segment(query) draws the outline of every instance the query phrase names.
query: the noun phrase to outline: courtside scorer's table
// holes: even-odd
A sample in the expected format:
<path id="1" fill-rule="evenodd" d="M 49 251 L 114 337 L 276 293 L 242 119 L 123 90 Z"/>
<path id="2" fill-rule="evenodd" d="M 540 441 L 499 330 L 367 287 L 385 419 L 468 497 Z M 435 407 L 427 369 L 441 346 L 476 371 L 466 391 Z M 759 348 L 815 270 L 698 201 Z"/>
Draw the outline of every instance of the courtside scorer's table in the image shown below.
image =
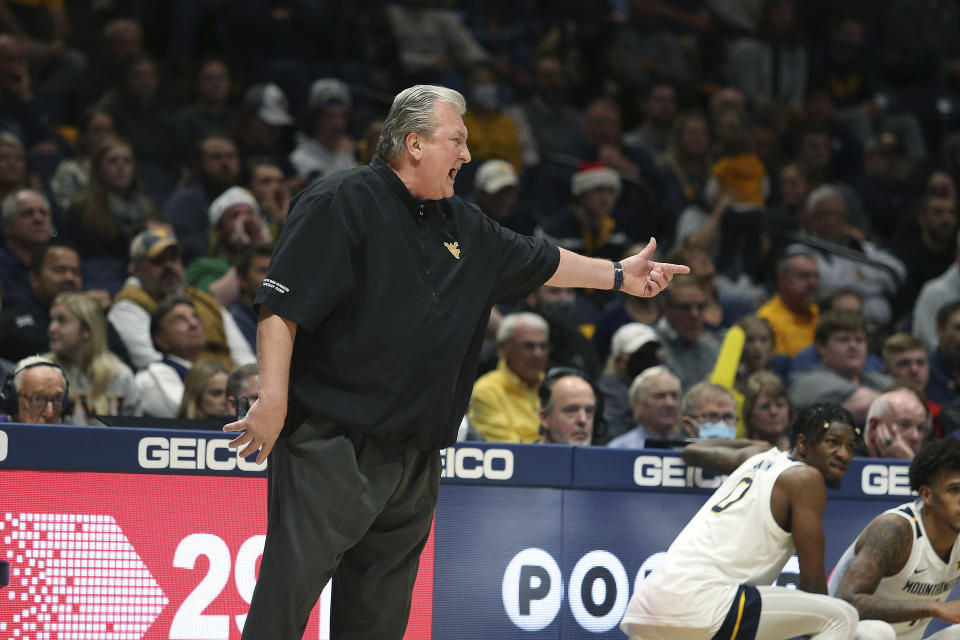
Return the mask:
<path id="1" fill-rule="evenodd" d="M 0 558 L 11 562 L 11 585 L 0 591 L 0 640 L 55 638 L 99 640 L 239 640 L 262 549 L 266 517 L 266 469 L 226 448 L 229 436 L 220 432 L 0 424 Z M 616 628 L 636 583 L 658 563 L 674 537 L 720 481 L 698 469 L 686 468 L 675 452 L 466 442 L 443 451 L 443 477 L 433 533 L 422 557 L 406 639 L 566 639 L 625 638 Z M 827 570 L 862 527 L 878 512 L 911 499 L 905 463 L 867 458 L 854 460 L 840 489 L 830 491 L 825 521 Z M 320 598 L 304 637 L 313 640 L 329 638 L 329 589 Z M 779 579 L 780 585 L 796 582 L 794 558 Z"/>

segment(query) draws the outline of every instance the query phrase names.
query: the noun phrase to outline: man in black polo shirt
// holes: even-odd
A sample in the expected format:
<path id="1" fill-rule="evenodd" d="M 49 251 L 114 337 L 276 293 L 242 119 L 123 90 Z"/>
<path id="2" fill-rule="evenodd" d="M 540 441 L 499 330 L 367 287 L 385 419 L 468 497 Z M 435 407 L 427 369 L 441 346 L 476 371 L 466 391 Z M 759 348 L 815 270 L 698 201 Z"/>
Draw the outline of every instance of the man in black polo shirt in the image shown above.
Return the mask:
<path id="1" fill-rule="evenodd" d="M 301 638 L 310 612 L 326 582 L 333 577 L 331 638 L 351 640 L 401 638 L 405 629 L 419 557 L 429 535 L 440 477 L 439 449 L 453 443 L 469 399 L 488 317 L 493 304 L 518 300 L 543 284 L 603 289 L 620 288 L 634 295 L 653 296 L 685 267 L 649 261 L 653 246 L 620 264 L 581 256 L 502 228 L 453 193 L 456 174 L 470 158 L 462 115 L 467 109 L 460 93 L 440 87 L 416 86 L 397 95 L 386 121 L 377 154 L 370 165 L 331 175 L 308 186 L 295 200 L 257 298 L 260 395 L 244 419 L 223 428 L 243 432 L 230 444 L 246 456 L 259 450 L 258 461 L 270 458 L 268 528 L 260 574 L 242 636 L 246 639 Z"/>

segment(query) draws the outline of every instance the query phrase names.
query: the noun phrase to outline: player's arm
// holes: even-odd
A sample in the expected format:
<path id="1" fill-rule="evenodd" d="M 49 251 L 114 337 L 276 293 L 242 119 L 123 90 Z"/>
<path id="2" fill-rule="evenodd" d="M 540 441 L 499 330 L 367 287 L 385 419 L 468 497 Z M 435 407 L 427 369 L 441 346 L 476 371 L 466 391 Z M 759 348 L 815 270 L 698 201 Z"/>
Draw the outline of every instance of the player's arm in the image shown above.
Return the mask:
<path id="1" fill-rule="evenodd" d="M 822 521 L 827 499 L 825 482 L 819 471 L 809 466 L 790 468 L 783 472 L 776 484 L 783 483 L 784 493 L 788 499 L 789 523 L 799 563 L 800 580 L 799 587 L 805 592 L 827 594 L 827 582 L 824 568 L 825 538 Z"/>
<path id="2" fill-rule="evenodd" d="M 686 465 L 699 467 L 715 473 L 730 473 L 752 456 L 772 448 L 771 444 L 761 440 L 739 439 L 712 438 L 689 444 L 682 449 L 681 456 Z"/>
<path id="3" fill-rule="evenodd" d="M 897 515 L 883 514 L 874 519 L 861 536 L 857 544 L 855 555 L 837 587 L 836 596 L 848 601 L 856 607 L 861 618 L 882 620 L 888 622 L 901 622 L 932 617 L 952 623 L 960 622 L 960 602 L 955 601 L 946 603 L 899 600 L 885 598 L 873 595 L 882 577 L 894 576 L 901 571 L 909 556 L 914 535 L 913 528 L 909 521 Z"/>

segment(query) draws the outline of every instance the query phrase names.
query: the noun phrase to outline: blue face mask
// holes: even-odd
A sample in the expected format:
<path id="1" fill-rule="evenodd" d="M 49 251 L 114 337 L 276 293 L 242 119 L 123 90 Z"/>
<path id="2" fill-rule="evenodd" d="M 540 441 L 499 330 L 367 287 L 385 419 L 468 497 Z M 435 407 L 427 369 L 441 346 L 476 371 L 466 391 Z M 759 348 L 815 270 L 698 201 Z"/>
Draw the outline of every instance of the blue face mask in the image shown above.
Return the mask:
<path id="1" fill-rule="evenodd" d="M 699 437 L 702 439 L 713 438 L 721 438 L 732 439 L 736 438 L 736 426 L 728 424 L 724 422 L 717 422 L 713 423 L 700 423 Z"/>

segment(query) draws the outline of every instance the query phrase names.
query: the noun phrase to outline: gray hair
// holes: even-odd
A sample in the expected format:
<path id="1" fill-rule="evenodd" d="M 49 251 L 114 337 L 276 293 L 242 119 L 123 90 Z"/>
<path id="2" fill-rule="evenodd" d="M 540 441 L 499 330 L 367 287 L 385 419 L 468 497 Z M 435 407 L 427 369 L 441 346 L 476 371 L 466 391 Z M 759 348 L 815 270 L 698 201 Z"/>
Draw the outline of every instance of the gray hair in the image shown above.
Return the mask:
<path id="1" fill-rule="evenodd" d="M 538 314 L 531 312 L 516 312 L 505 316 L 501 322 L 496 335 L 497 343 L 501 344 L 511 339 L 519 326 L 524 326 L 545 331 L 549 337 L 549 326 L 546 320 Z"/>
<path id="2" fill-rule="evenodd" d="M 401 92 L 395 97 L 388 115 L 384 122 L 377 152 L 388 163 L 398 162 L 402 157 L 407 136 L 412 133 L 428 136 L 433 134 L 436 124 L 434 114 L 435 103 L 442 102 L 449 104 L 462 116 L 466 111 L 466 103 L 462 94 L 446 87 L 429 85 L 416 85 Z"/>
<path id="3" fill-rule="evenodd" d="M 14 191 L 6 196 L 0 206 L 0 211 L 2 211 L 2 218 L 4 222 L 9 222 L 15 219 L 16 215 L 16 202 L 19 195 L 25 192 L 33 193 L 41 198 L 47 210 L 48 214 L 52 211 L 48 198 L 42 193 L 33 189 L 26 188 L 22 188 Z"/>
<path id="4" fill-rule="evenodd" d="M 67 381 L 64 377 L 64 373 L 62 368 L 47 357 L 39 355 L 33 355 L 24 358 L 17 362 L 13 370 L 15 374 L 13 378 L 13 385 L 18 395 L 22 388 L 22 379 L 26 371 L 37 365 L 46 365 L 58 372 L 66 387 Z"/>
<path id="5" fill-rule="evenodd" d="M 239 396 L 244 383 L 247 378 L 254 375 L 258 375 L 258 367 L 256 363 L 249 363 L 235 368 L 228 376 L 225 389 L 225 398 L 233 397 L 235 398 Z"/>
<path id="6" fill-rule="evenodd" d="M 681 404 L 680 411 L 680 416 L 692 416 L 696 414 L 698 409 L 701 398 L 707 396 L 728 398 L 733 402 L 735 409 L 737 404 L 734 396 L 728 389 L 720 385 L 708 382 L 699 382 L 691 387 L 687 392 L 684 397 Z"/>
<path id="7" fill-rule="evenodd" d="M 646 369 L 636 376 L 630 385 L 628 392 L 628 397 L 635 402 L 642 402 L 645 398 L 648 385 L 655 380 L 663 376 L 669 377 L 674 380 L 679 388 L 681 386 L 679 378 L 672 373 L 666 366 L 660 365 L 656 365 Z"/>
<path id="8" fill-rule="evenodd" d="M 836 198 L 842 200 L 846 209 L 846 201 L 842 193 L 837 187 L 830 184 L 825 184 L 816 188 L 808 194 L 806 205 L 806 212 L 813 212 L 818 205 L 823 201 Z"/>
<path id="9" fill-rule="evenodd" d="M 917 391 L 906 386 L 899 386 L 879 395 L 870 405 L 865 420 L 862 435 L 863 441 L 866 442 L 870 431 L 870 426 L 871 420 L 875 418 L 879 421 L 883 421 L 887 415 L 891 408 L 891 399 L 900 395 L 912 397 L 924 410 L 929 419 L 929 410 L 922 401 L 920 396 Z"/>

